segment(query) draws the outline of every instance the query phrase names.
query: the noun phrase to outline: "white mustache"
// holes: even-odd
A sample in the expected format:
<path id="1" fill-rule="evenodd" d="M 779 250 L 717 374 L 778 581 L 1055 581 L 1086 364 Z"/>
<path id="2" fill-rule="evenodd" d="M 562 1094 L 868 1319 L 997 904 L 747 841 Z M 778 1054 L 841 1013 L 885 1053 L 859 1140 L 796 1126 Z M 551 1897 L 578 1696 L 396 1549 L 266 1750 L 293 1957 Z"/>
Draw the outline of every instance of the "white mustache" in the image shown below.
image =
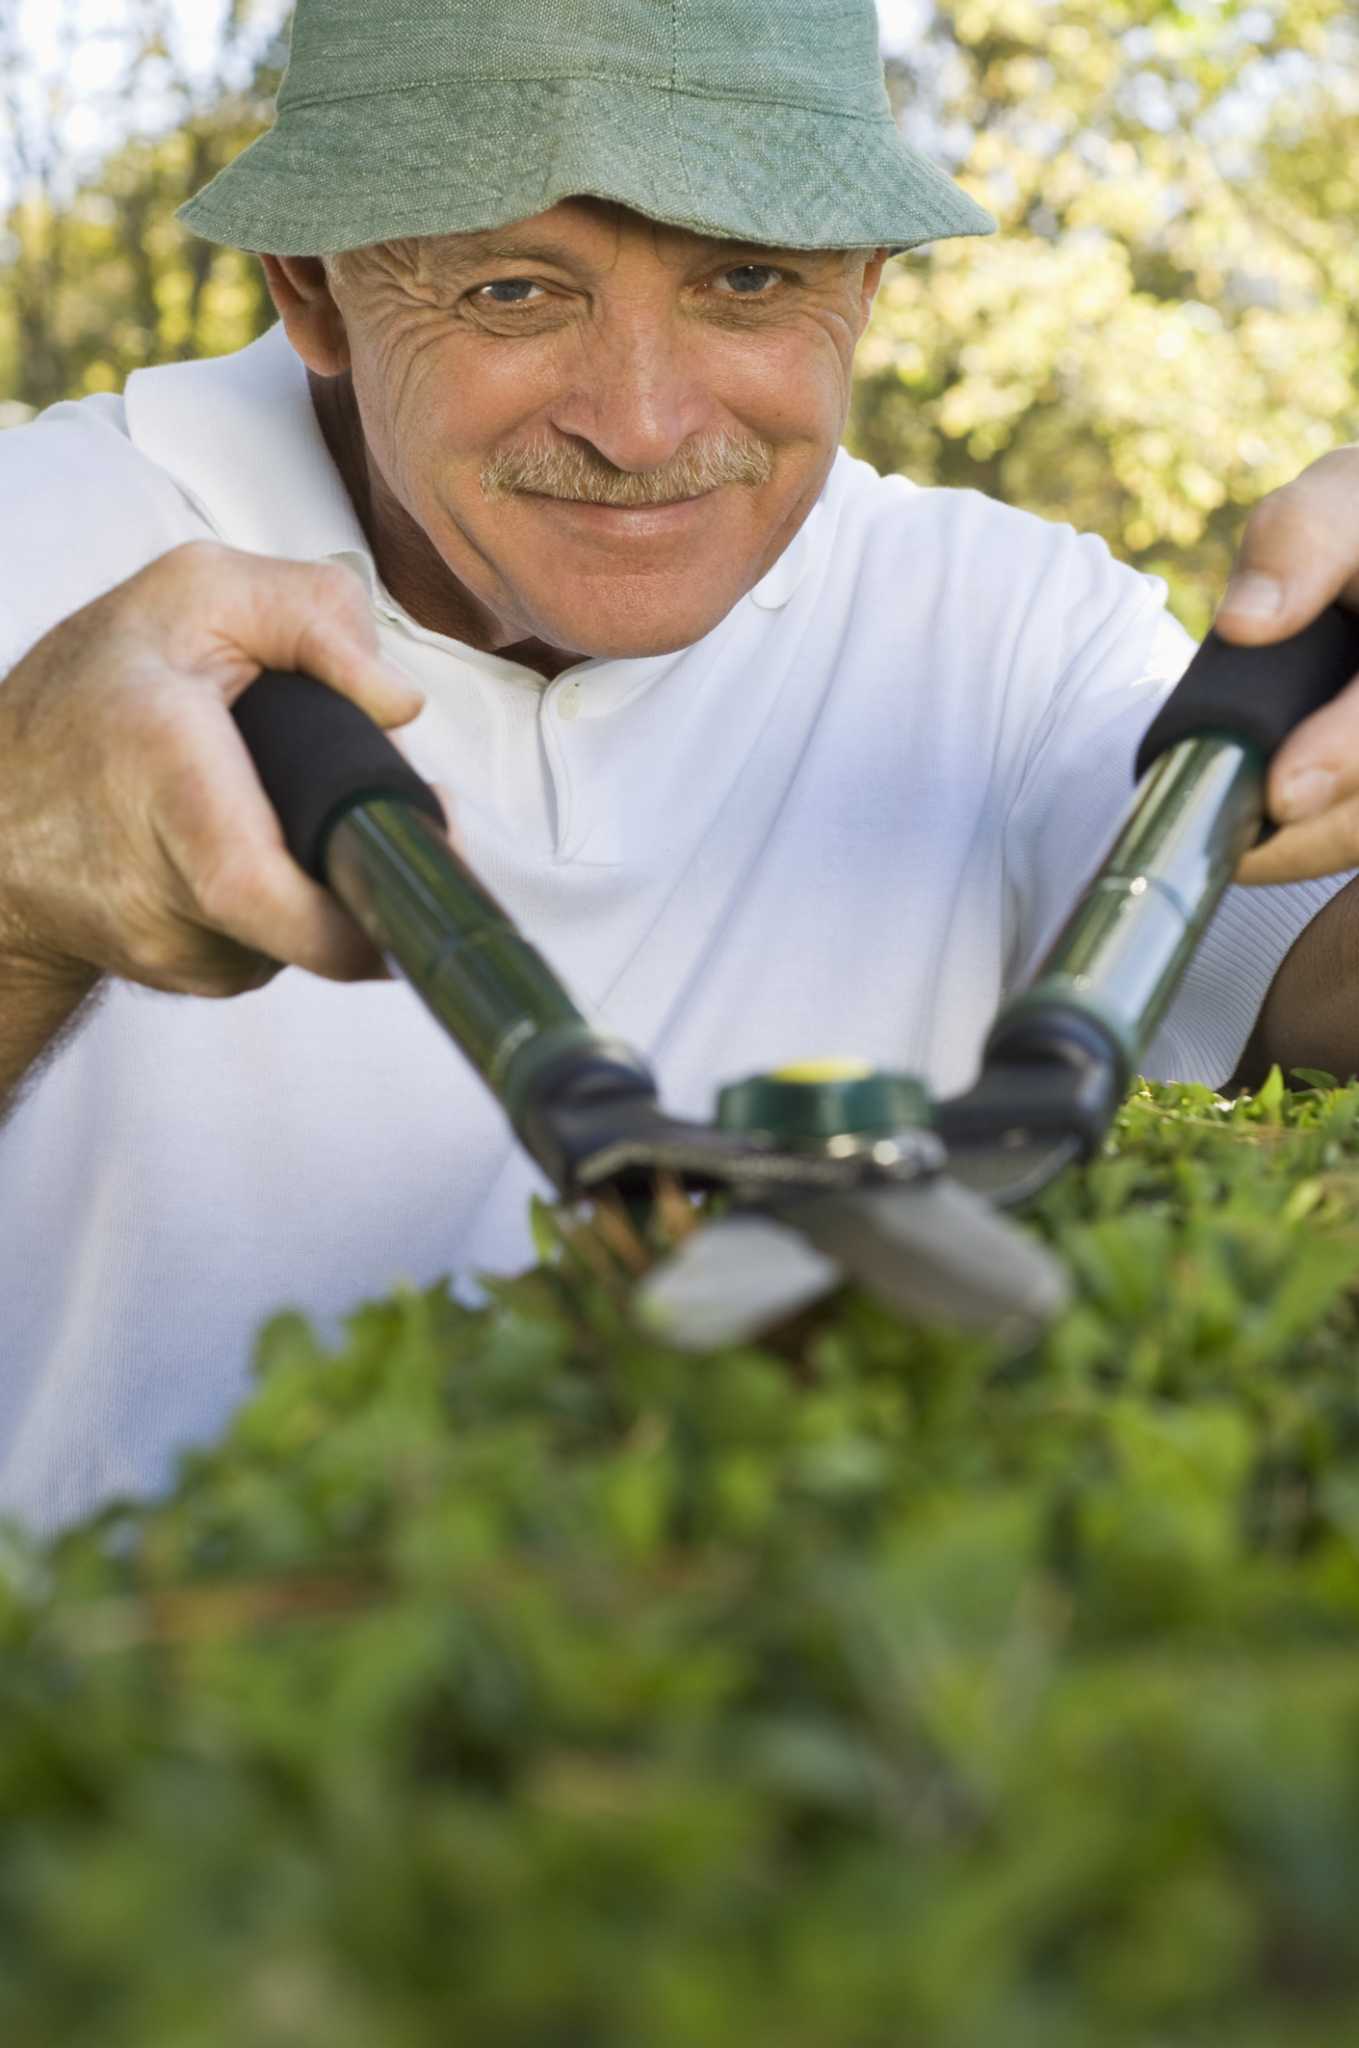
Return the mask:
<path id="1" fill-rule="evenodd" d="M 773 473 L 773 450 L 759 439 L 722 433 L 682 448 L 671 462 L 650 471 L 631 472 L 617 468 L 599 455 L 578 444 L 539 442 L 501 452 L 484 463 L 479 477 L 484 495 L 493 501 L 525 493 L 625 508 L 663 505 L 698 496 L 731 483 L 753 488 L 770 481 Z"/>

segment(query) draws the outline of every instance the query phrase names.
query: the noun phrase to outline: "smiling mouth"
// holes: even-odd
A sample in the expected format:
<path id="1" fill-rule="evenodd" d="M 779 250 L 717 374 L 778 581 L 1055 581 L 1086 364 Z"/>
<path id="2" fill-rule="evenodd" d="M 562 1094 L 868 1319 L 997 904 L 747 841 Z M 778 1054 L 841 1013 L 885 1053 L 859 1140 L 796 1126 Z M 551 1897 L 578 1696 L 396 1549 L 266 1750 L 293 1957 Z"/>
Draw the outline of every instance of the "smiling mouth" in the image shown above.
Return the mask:
<path id="1" fill-rule="evenodd" d="M 661 511 L 698 502 L 713 493 L 708 491 L 662 500 L 647 500 L 634 503 L 620 503 L 610 499 L 599 499 L 574 495 L 568 496 L 556 493 L 526 492 L 522 494 L 545 502 L 601 510 L 632 513 L 641 513 Z"/>

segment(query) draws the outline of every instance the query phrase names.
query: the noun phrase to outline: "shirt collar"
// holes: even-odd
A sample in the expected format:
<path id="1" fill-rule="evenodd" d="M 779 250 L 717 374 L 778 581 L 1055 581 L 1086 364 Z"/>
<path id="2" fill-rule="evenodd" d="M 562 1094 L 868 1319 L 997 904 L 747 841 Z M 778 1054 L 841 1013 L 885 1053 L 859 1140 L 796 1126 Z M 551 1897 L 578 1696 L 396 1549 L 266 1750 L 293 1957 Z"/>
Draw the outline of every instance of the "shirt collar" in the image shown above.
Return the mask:
<path id="1" fill-rule="evenodd" d="M 279 323 L 247 347 L 229 355 L 133 372 L 127 382 L 125 397 L 129 435 L 134 444 L 173 479 L 224 543 L 254 552 L 301 560 L 344 560 L 359 572 L 375 605 L 389 607 L 363 528 L 316 420 L 304 366 Z M 804 579 L 815 555 L 816 530 L 823 518 L 824 493 L 792 541 L 747 598 L 760 609 L 774 612 L 786 606 Z M 480 662 L 518 673 L 517 665 L 483 655 Z M 475 657 L 477 652 L 450 641 L 461 653 Z"/>

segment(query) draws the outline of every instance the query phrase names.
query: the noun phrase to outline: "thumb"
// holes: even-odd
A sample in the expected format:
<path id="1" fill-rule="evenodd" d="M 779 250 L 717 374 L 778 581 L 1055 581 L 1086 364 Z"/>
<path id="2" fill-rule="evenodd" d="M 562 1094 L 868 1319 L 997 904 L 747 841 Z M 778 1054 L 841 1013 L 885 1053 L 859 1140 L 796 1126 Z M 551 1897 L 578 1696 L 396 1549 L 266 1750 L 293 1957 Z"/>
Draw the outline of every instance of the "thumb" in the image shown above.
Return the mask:
<path id="1" fill-rule="evenodd" d="M 1247 521 L 1234 570 L 1214 624 L 1223 637 L 1240 645 L 1269 645 L 1301 631 L 1338 597 L 1359 607 L 1359 446 L 1335 450 L 1310 466 L 1300 477 L 1260 501 Z"/>

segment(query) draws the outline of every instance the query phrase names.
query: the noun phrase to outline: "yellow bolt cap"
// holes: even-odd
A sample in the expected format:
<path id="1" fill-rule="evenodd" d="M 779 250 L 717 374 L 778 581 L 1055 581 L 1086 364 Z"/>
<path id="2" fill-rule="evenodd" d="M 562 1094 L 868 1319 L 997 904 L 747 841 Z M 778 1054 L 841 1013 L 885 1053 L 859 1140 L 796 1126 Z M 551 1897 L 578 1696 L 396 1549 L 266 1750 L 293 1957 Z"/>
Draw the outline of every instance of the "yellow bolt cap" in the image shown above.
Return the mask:
<path id="1" fill-rule="evenodd" d="M 839 1057 L 797 1063 L 778 1069 L 773 1077 L 782 1082 L 814 1085 L 861 1080 L 870 1077 L 874 1070 L 869 1062 L 854 1057 Z"/>

